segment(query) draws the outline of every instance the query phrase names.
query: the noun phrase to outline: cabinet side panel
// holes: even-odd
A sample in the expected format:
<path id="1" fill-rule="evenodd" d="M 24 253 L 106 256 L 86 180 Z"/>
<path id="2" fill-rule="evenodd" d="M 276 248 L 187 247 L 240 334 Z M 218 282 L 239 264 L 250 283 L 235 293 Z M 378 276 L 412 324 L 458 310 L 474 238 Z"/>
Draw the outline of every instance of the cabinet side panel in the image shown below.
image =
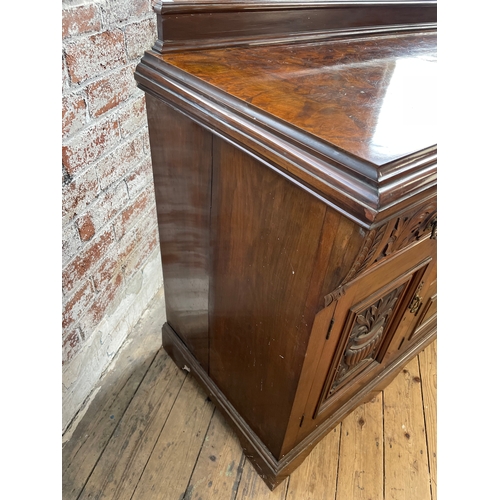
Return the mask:
<path id="1" fill-rule="evenodd" d="M 214 138 L 214 165 L 212 221 L 214 259 L 210 333 L 210 376 L 242 417 L 266 445 L 275 457 L 279 456 L 296 391 L 315 312 L 308 304 L 308 292 L 315 265 L 326 208 L 321 202 L 266 166 L 221 139 Z"/>
<path id="2" fill-rule="evenodd" d="M 167 317 L 167 322 L 182 339 L 206 371 L 208 371 L 208 304 L 209 282 L 209 240 L 212 149 L 212 134 L 156 98 L 146 94 L 146 100 L 158 219 Z"/>

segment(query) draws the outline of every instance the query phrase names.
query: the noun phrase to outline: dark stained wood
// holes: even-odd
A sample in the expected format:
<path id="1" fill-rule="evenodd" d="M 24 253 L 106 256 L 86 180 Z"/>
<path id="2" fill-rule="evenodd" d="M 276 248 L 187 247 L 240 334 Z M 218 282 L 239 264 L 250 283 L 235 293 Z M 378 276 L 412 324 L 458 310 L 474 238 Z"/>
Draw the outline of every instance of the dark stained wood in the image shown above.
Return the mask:
<path id="1" fill-rule="evenodd" d="M 275 164 L 285 173 L 295 178 L 336 208 L 365 226 L 397 215 L 397 210 L 410 209 L 411 195 L 435 196 L 436 176 L 436 135 L 435 120 L 428 120 L 436 105 L 432 91 L 436 75 L 436 34 L 430 32 L 403 35 L 307 44 L 210 50 L 160 56 L 147 53 L 138 68 L 137 78 L 142 89 L 150 88 L 209 128 L 252 149 L 256 154 Z"/>
<path id="2" fill-rule="evenodd" d="M 363 0 L 355 2 L 295 1 L 271 1 L 252 0 L 243 2 L 222 0 L 218 1 L 161 3 L 156 5 L 159 37 L 153 48 L 162 53 L 184 50 L 197 50 L 202 47 L 246 45 L 254 43 L 284 43 L 282 41 L 330 39 L 335 36 L 358 35 L 382 31 L 392 31 L 397 32 L 435 26 L 437 14 L 436 1 L 379 1 Z"/>
<path id="3" fill-rule="evenodd" d="M 386 386 L 404 366 L 435 338 L 437 321 L 436 242 L 437 235 L 435 98 L 436 31 L 420 24 L 435 2 L 377 2 L 249 3 L 162 2 L 155 7 L 163 22 L 159 36 L 166 45 L 169 27 L 174 45 L 197 43 L 197 49 L 162 54 L 146 53 L 135 72 L 139 86 L 146 91 L 167 308 L 167 322 L 163 328 L 163 345 L 178 367 L 191 373 L 232 426 L 247 458 L 240 481 L 256 484 L 245 468 L 249 462 L 271 490 L 282 485 L 324 436 L 356 408 Z M 326 25 L 331 33 L 346 29 L 343 38 L 298 43 L 300 36 L 309 36 L 315 25 L 320 33 Z M 142 494 L 152 490 L 160 471 L 157 467 L 141 488 Z M 399 21 L 404 32 L 395 33 L 396 12 L 410 12 L 419 14 Z M 358 28 L 367 29 L 367 24 L 378 29 L 353 37 Z M 265 44 L 241 45 L 252 36 Z M 382 30 L 379 13 L 387 13 Z"/>
<path id="4" fill-rule="evenodd" d="M 315 381 L 308 392 L 309 399 L 304 409 L 305 417 L 299 432 L 298 442 L 347 402 L 370 381 L 376 379 L 385 368 L 388 361 L 395 357 L 387 357 L 384 350 L 397 334 L 401 316 L 406 310 L 425 271 L 432 261 L 420 247 L 415 246 L 407 252 L 394 257 L 353 282 L 338 300 L 332 316 L 334 322 L 328 339 L 324 338 L 321 358 L 318 363 Z M 353 333 L 358 325 L 373 325 L 380 338 L 369 336 L 368 332 L 363 332 L 361 338 L 368 337 L 370 349 L 355 363 L 351 360 L 341 384 L 335 384 L 335 390 L 330 393 L 331 388 L 342 369 L 351 344 L 348 342 L 356 339 Z M 391 293 L 394 298 L 393 303 L 383 302 Z M 363 344 L 354 347 L 359 354 L 362 350 Z M 428 239 L 425 244 L 432 246 Z M 364 318 L 368 314 L 374 317 Z"/>
<path id="5" fill-rule="evenodd" d="M 214 143 L 214 167 L 212 213 L 212 230 L 217 236 L 213 252 L 214 269 L 211 284 L 210 376 L 275 457 L 279 456 L 305 353 L 315 311 L 306 307 L 307 296 L 313 272 L 326 207 L 316 199 L 222 140 L 216 139 Z"/>
<path id="6" fill-rule="evenodd" d="M 319 424 L 290 451 L 278 461 L 274 457 L 267 448 L 234 408 L 212 380 L 201 367 L 198 362 L 167 323 L 163 328 L 163 345 L 179 367 L 189 370 L 234 429 L 242 446 L 243 451 L 252 463 L 259 475 L 272 490 L 282 483 L 304 461 L 314 448 L 337 424 L 357 407 L 373 398 L 377 392 L 384 389 L 398 374 L 403 368 L 405 364 L 431 343 L 435 337 L 435 332 L 431 332 L 426 336 L 407 348 L 396 360 L 386 366 L 382 376 L 376 377 L 364 384 L 359 384 L 357 393 L 345 404 L 341 406 L 330 417 Z"/>
<path id="7" fill-rule="evenodd" d="M 190 348 L 204 368 L 208 371 L 208 302 L 210 266 L 209 255 L 209 240 L 212 154 L 212 135 L 202 128 L 154 97 L 146 94 L 146 100 L 152 159 L 155 167 L 153 171 L 159 229 L 167 317 L 169 322 Z"/>

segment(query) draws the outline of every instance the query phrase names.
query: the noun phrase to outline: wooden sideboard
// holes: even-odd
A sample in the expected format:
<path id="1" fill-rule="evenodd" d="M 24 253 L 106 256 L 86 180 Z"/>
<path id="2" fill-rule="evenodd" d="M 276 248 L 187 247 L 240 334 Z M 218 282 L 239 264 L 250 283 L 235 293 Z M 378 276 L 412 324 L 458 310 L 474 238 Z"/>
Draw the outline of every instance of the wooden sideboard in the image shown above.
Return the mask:
<path id="1" fill-rule="evenodd" d="M 158 1 L 158 42 L 144 56 L 135 73 L 139 87 L 145 91 L 158 218 L 168 323 L 163 326 L 163 346 L 179 367 L 190 371 L 234 428 L 246 454 L 271 490 L 301 464 L 316 443 L 351 411 L 389 383 L 402 367 L 436 337 L 437 152 L 435 122 L 436 2 L 259 1 L 238 2 Z"/>

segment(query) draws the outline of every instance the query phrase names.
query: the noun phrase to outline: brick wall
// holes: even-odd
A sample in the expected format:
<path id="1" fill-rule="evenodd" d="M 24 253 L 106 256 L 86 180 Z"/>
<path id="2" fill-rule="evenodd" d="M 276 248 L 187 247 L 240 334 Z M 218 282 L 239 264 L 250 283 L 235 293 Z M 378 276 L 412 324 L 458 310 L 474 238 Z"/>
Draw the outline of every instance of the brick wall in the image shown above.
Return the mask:
<path id="1" fill-rule="evenodd" d="M 62 185 L 62 264 L 63 311 L 62 315 L 63 415 L 63 431 L 67 427 L 91 393 L 100 377 L 161 284 L 161 273 L 152 172 L 143 92 L 137 89 L 132 73 L 143 53 L 153 45 L 156 34 L 156 20 L 150 0 L 63 0 L 62 7 Z"/>

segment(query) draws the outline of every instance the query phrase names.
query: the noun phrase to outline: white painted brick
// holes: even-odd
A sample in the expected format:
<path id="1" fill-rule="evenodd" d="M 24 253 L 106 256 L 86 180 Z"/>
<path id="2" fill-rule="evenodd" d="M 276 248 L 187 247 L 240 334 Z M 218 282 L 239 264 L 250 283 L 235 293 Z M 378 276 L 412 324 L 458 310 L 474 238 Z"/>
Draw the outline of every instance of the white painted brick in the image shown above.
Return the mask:
<path id="1" fill-rule="evenodd" d="M 74 224 L 70 224 L 62 230 L 62 262 L 63 266 L 68 263 L 73 256 L 78 252 L 82 245 L 78 232 Z"/>
<path id="2" fill-rule="evenodd" d="M 67 427 L 85 401 L 91 394 L 101 375 L 110 365 L 111 361 L 143 314 L 151 300 L 162 285 L 161 262 L 159 248 L 151 256 L 144 267 L 129 282 L 125 291 L 120 298 L 106 314 L 95 330 L 94 334 L 89 337 L 75 356 L 65 367 L 62 378 L 63 382 L 63 415 L 62 428 L 63 432 Z"/>

